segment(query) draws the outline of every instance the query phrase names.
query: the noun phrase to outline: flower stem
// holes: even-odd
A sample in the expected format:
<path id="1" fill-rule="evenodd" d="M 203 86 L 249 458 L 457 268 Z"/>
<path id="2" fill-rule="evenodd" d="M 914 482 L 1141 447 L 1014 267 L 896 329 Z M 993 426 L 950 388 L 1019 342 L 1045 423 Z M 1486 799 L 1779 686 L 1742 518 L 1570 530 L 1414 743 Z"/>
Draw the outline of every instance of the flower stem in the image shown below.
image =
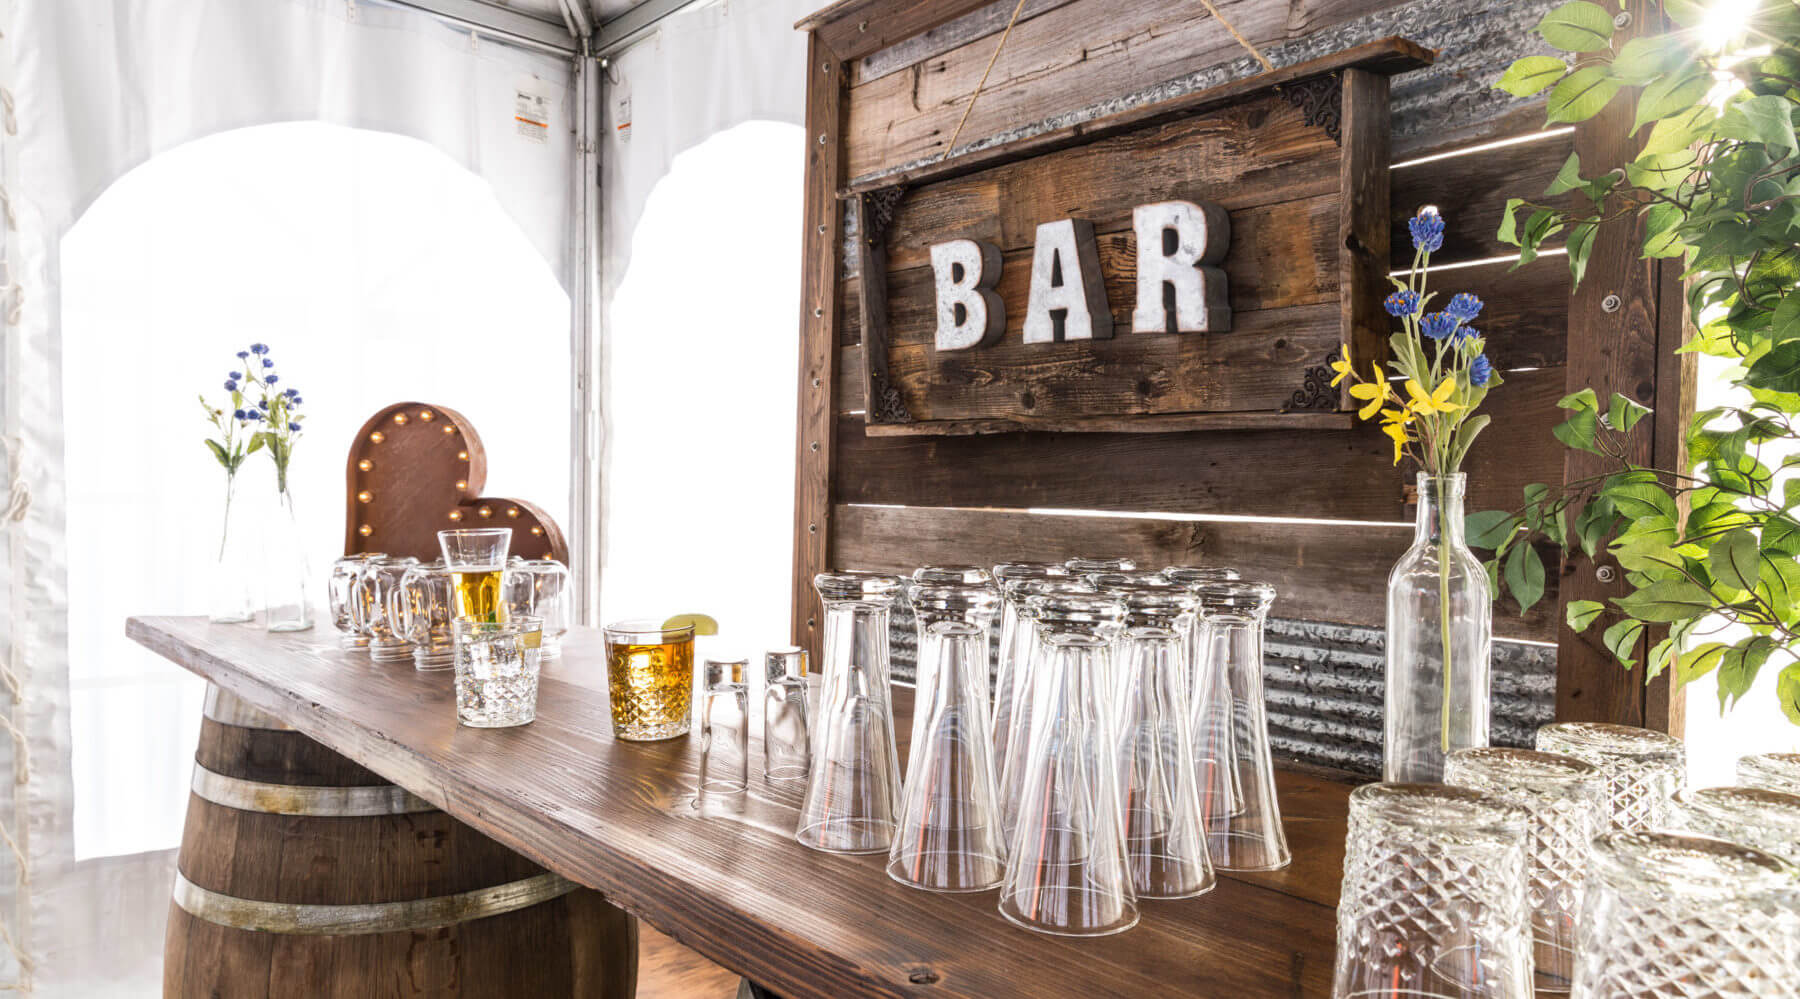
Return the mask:
<path id="1" fill-rule="evenodd" d="M 1440 614 L 1440 633 L 1443 660 L 1442 665 L 1441 744 L 1443 752 L 1447 755 L 1451 748 L 1452 654 L 1449 561 L 1450 557 L 1448 497 L 1440 495 L 1439 500 L 1439 535 L 1438 542 Z M 1447 480 L 1440 479 L 1438 486 L 1441 492 L 1447 488 Z"/>
<path id="2" fill-rule="evenodd" d="M 226 553 L 229 530 L 230 516 L 235 472 L 227 472 L 227 493 L 221 531 L 221 539 L 218 558 L 223 561 Z"/>

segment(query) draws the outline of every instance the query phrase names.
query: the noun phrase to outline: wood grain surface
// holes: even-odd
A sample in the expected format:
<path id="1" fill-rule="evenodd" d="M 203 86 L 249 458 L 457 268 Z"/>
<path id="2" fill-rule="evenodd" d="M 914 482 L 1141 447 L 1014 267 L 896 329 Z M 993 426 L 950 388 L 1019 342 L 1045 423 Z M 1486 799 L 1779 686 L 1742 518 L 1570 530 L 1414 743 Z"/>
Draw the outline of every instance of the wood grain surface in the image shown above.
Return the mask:
<path id="1" fill-rule="evenodd" d="M 1284 820 L 1297 861 L 1282 872 L 1222 877 L 1218 889 L 1196 900 L 1145 903 L 1139 927 L 1098 941 L 1050 937 L 1011 926 L 996 913 L 994 894 L 940 895 L 906 889 L 886 877 L 880 857 L 841 857 L 804 850 L 792 840 L 798 793 L 772 790 L 755 772 L 747 795 L 694 807 L 699 735 L 658 743 L 620 743 L 611 738 L 600 636 L 583 628 L 571 633 L 563 659 L 544 668 L 536 723 L 517 729 L 477 730 L 456 725 L 449 676 L 374 665 L 362 654 L 339 650 L 330 632 L 279 635 L 191 618 L 134 618 L 126 625 L 129 636 L 549 869 L 590 887 L 684 945 L 790 999 L 817 997 L 1267 996 L 1322 995 L 1328 993 L 1348 785 L 1305 773 L 1278 774 Z M 897 731 L 909 732 L 910 690 L 896 687 Z"/>

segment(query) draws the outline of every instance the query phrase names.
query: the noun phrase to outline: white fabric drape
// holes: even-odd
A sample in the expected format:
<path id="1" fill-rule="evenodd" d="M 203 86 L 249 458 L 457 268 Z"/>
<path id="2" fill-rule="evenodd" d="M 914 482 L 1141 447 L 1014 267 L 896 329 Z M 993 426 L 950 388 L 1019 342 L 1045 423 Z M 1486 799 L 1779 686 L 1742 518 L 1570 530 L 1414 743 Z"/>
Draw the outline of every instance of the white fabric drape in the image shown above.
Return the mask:
<path id="1" fill-rule="evenodd" d="M 572 173 L 570 70 L 563 60 L 479 40 L 416 12 L 350 0 L 11 0 L 4 33 L 14 64 L 6 81 L 17 101 L 18 134 L 7 142 L 7 191 L 18 223 L 7 244 L 8 277 L 23 287 L 24 308 L 7 328 L 2 396 L 6 435 L 18 437 L 32 506 L 5 546 L 9 598 L 4 637 L 26 681 L 15 715 L 27 735 L 33 770 L 25 795 L 25 847 L 33 869 L 22 926 L 12 925 L 34 962 L 37 993 L 59 997 L 154 994 L 173 853 L 147 854 L 76 863 L 72 849 L 66 552 L 62 368 L 84 359 L 64 356 L 59 313 L 59 241 L 89 203 L 125 171 L 162 151 L 211 133 L 277 121 L 314 120 L 408 135 L 428 142 L 491 183 L 498 200 L 569 287 Z M 532 77 L 553 96 L 556 119 L 540 144 L 516 141 L 515 86 Z"/>

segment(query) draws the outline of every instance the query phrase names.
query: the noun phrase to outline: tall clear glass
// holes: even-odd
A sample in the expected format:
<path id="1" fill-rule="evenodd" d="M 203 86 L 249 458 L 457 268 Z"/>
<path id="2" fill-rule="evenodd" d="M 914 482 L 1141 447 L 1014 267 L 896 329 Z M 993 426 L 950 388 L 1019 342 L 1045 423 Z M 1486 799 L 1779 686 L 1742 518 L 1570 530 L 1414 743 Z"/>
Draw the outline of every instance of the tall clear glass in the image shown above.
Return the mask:
<path id="1" fill-rule="evenodd" d="M 992 571 L 1002 599 L 992 711 L 994 751 L 997 770 L 1002 763 L 1013 724 L 1018 678 L 1029 650 L 1029 634 L 1020 628 L 1019 606 L 1020 602 L 1019 584 L 1066 574 L 1060 564 L 1022 562 L 997 564 Z"/>
<path id="2" fill-rule="evenodd" d="M 1230 704 L 1214 704 L 1208 720 L 1221 728 L 1204 742 L 1196 742 L 1196 764 L 1201 768 L 1198 778 L 1203 797 L 1211 808 L 1221 808 L 1232 814 L 1242 812 L 1243 797 L 1236 768 L 1219 765 L 1209 757 L 1200 756 L 1203 747 L 1223 745 L 1222 736 L 1230 719 Z M 1186 633 L 1186 654 L 1189 667 L 1188 687 L 1191 697 L 1203 689 L 1216 689 L 1225 683 L 1222 674 L 1214 675 L 1215 668 L 1222 668 L 1223 663 L 1215 664 L 1200 646 L 1202 608 L 1195 616 Z M 1239 581 L 1242 577 L 1237 571 L 1226 566 L 1168 566 L 1162 572 L 1166 578 L 1192 591 L 1204 584 Z M 1201 737 L 1197 717 L 1191 727 L 1197 740 Z"/>
<path id="3" fill-rule="evenodd" d="M 931 641 L 931 630 L 940 624 L 956 621 L 969 624 L 979 629 L 982 649 L 980 666 L 965 668 L 963 680 L 972 685 L 973 693 L 986 714 L 988 682 L 986 658 L 992 627 L 999 610 L 999 595 L 987 570 L 971 567 L 927 568 L 914 571 L 914 581 L 906 586 L 904 592 L 915 619 L 917 658 L 915 685 L 921 697 L 934 688 L 938 654 L 945 649 L 944 643 Z M 928 713 L 922 703 L 915 705 L 909 745 L 911 752 L 916 752 L 921 742 Z"/>
<path id="4" fill-rule="evenodd" d="M 702 713 L 700 787 L 700 795 L 737 793 L 747 790 L 749 769 L 747 661 L 743 659 L 707 660 L 703 663 L 704 683 L 704 701 Z"/>
<path id="5" fill-rule="evenodd" d="M 765 676 L 763 733 L 765 756 L 765 781 L 791 783 L 805 781 L 810 769 L 810 721 L 812 706 L 809 702 L 804 651 L 796 648 L 769 651 L 765 657 Z"/>
<path id="6" fill-rule="evenodd" d="M 1291 860 L 1278 806 L 1268 734 L 1263 685 L 1263 627 L 1276 593 L 1271 585 L 1241 581 L 1198 584 L 1192 590 L 1201 602 L 1200 647 L 1209 664 L 1202 672 L 1202 687 L 1193 693 L 1195 753 L 1210 854 L 1215 867 L 1221 870 L 1268 870 L 1286 866 Z M 1234 804 L 1227 789 L 1234 786 L 1241 795 Z"/>
<path id="7" fill-rule="evenodd" d="M 285 478 L 276 495 L 276 509 L 263 527 L 264 563 L 262 567 L 265 600 L 266 630 L 273 632 L 295 632 L 313 628 L 313 608 L 309 592 L 311 575 L 305 537 L 296 513 L 292 490 L 285 485 Z"/>
<path id="8" fill-rule="evenodd" d="M 496 622 L 505 620 L 508 613 L 504 590 L 504 574 L 508 566 L 508 554 L 512 532 L 510 528 L 485 528 L 438 531 L 438 538 L 446 567 L 453 573 L 457 605 L 456 614 L 459 619 Z"/>
<path id="9" fill-rule="evenodd" d="M 1464 541 L 1464 475 L 1432 476 L 1421 473 L 1417 479 L 1418 502 L 1414 543 L 1390 572 L 1387 595 L 1385 724 L 1383 778 L 1390 782 L 1440 782 L 1446 756 L 1454 750 L 1488 745 L 1490 717 L 1491 607 L 1486 570 Z"/>
<path id="10" fill-rule="evenodd" d="M 253 620 L 257 607 L 260 578 L 256 537 L 249 519 L 250 514 L 240 496 L 239 484 L 235 473 L 227 473 L 219 547 L 209 576 L 209 621 L 216 623 L 246 623 Z"/>
<path id="11" fill-rule="evenodd" d="M 901 581 L 892 575 L 866 572 L 819 573 L 813 581 L 824 608 L 824 679 L 810 776 L 795 835 L 803 846 L 831 853 L 886 853 L 893 843 L 901 786 L 889 682 L 889 621 L 891 609 L 900 595 Z"/>

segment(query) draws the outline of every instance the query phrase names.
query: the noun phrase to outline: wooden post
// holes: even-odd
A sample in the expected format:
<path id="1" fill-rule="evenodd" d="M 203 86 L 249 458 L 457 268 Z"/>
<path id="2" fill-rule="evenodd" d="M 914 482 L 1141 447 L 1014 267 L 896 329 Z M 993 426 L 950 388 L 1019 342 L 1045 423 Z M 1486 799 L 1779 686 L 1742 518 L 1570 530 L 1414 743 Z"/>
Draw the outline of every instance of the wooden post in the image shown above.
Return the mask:
<path id="1" fill-rule="evenodd" d="M 810 580 L 828 565 L 831 502 L 832 462 L 836 413 L 836 329 L 842 233 L 838 188 L 842 182 L 841 117 L 847 67 L 814 32 L 809 35 L 807 72 L 803 279 L 801 308 L 792 619 L 794 642 L 807 648 L 818 663 L 822 620 Z"/>

